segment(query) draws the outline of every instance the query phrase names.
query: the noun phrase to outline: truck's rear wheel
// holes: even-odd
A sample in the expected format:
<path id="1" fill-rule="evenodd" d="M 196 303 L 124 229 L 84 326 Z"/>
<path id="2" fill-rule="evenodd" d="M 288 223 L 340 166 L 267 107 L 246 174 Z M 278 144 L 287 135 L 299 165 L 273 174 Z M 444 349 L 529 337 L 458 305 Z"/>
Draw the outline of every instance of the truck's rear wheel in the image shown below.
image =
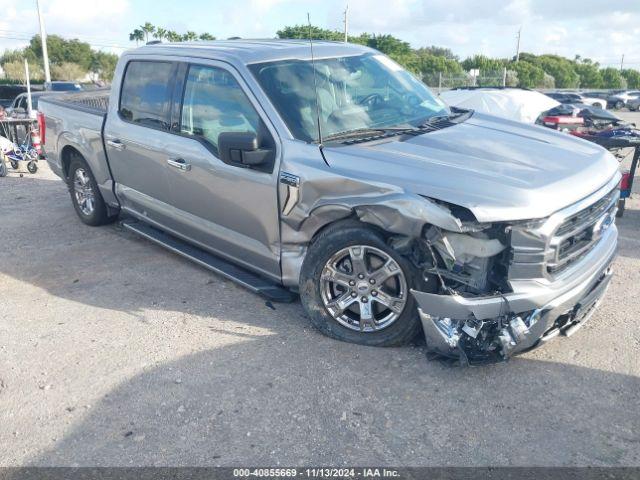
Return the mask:
<path id="1" fill-rule="evenodd" d="M 409 290 L 413 288 L 421 288 L 422 282 L 417 268 L 387 245 L 379 233 L 356 222 L 347 221 L 336 224 L 320 234 L 310 247 L 301 270 L 300 293 L 303 305 L 314 326 L 326 335 L 343 341 L 372 346 L 398 346 L 410 342 L 421 329 L 415 302 Z"/>
<path id="2" fill-rule="evenodd" d="M 74 156 L 71 160 L 68 172 L 67 182 L 72 201 L 77 214 L 82 222 L 91 226 L 97 226 L 112 222 L 117 216 L 110 216 L 106 205 L 91 171 L 83 158 L 79 156 Z"/>

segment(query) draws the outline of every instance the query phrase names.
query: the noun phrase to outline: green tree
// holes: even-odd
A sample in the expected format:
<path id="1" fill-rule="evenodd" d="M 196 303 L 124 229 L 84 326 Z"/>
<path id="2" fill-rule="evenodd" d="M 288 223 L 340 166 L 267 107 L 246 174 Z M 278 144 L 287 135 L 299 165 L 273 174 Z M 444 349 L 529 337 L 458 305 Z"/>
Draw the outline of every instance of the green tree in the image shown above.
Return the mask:
<path id="1" fill-rule="evenodd" d="M 161 41 L 167 38 L 167 30 L 161 27 L 156 27 L 154 34 L 153 32 L 153 37 Z"/>
<path id="2" fill-rule="evenodd" d="M 118 55 L 98 51 L 94 53 L 91 67 L 91 71 L 95 73 L 103 80 L 107 82 L 111 82 L 114 74 L 118 59 Z"/>
<path id="3" fill-rule="evenodd" d="M 6 50 L 0 59 L 0 64 L 4 64 L 9 62 L 18 61 L 23 62 L 25 57 L 31 65 L 31 63 L 37 64 L 39 60 L 38 56 L 29 48 L 23 48 L 25 49 Z"/>
<path id="4" fill-rule="evenodd" d="M 25 73 L 24 60 L 13 60 L 2 64 L 3 69 L 6 77 L 10 80 L 18 81 L 22 83 L 26 83 L 26 77 Z M 39 64 L 28 62 L 29 66 L 30 80 L 42 81 L 44 77 L 43 69 Z"/>
<path id="5" fill-rule="evenodd" d="M 201 33 L 199 36 L 199 40 L 204 41 L 212 41 L 216 39 L 217 38 L 209 33 L 205 32 L 206 33 Z"/>
<path id="6" fill-rule="evenodd" d="M 508 69 L 517 73 L 517 86 L 524 88 L 532 88 L 541 87 L 544 82 L 544 77 L 545 73 L 543 69 L 529 62 L 520 60 L 520 61 L 509 64 Z"/>
<path id="7" fill-rule="evenodd" d="M 478 69 L 482 72 L 498 71 L 502 70 L 505 66 L 507 62 L 501 59 L 493 59 L 484 55 L 475 55 L 472 57 L 470 57 L 464 60 L 461 64 L 465 71 L 468 71 L 472 69 Z"/>
<path id="8" fill-rule="evenodd" d="M 542 55 L 537 58 L 538 65 L 548 74 L 554 77 L 556 88 L 577 88 L 580 82 L 580 78 L 574 69 L 575 65 L 571 60 L 555 55 Z"/>
<path id="9" fill-rule="evenodd" d="M 129 35 L 129 39 L 130 41 L 134 41 L 136 42 L 136 46 L 138 46 L 139 42 L 144 40 L 145 38 L 145 34 L 143 30 L 135 28 Z"/>
<path id="10" fill-rule="evenodd" d="M 181 42 L 182 40 L 182 35 L 181 35 L 176 32 L 172 30 L 171 30 L 167 32 L 166 37 L 170 42 Z"/>
<path id="11" fill-rule="evenodd" d="M 627 83 L 627 88 L 632 89 L 640 89 L 640 73 L 638 70 L 628 69 L 624 69 L 621 73 Z"/>
<path id="12" fill-rule="evenodd" d="M 148 43 L 149 39 L 149 35 L 153 34 L 155 31 L 155 26 L 149 22 L 145 22 L 145 24 L 140 26 L 140 28 L 144 33 L 145 38 L 145 42 Z"/>
<path id="13" fill-rule="evenodd" d="M 93 52 L 89 44 L 75 39 L 67 40 L 57 35 L 49 35 L 47 38 L 47 45 L 50 64 L 53 65 L 65 63 L 73 63 L 77 64 L 86 71 L 90 69 L 92 60 Z M 42 63 L 42 53 L 40 36 L 36 34 L 31 40 L 28 48 L 37 56 L 38 60 Z"/>
<path id="14" fill-rule="evenodd" d="M 276 32 L 276 35 L 281 39 L 309 39 L 309 37 L 316 40 L 330 40 L 339 41 L 344 39 L 344 34 L 340 32 L 321 28 L 316 26 L 296 25 L 294 26 L 287 26 Z"/>
<path id="15" fill-rule="evenodd" d="M 615 89 L 626 88 L 626 81 L 625 79 L 617 68 L 608 67 L 601 70 L 602 79 L 604 88 Z"/>
<path id="16" fill-rule="evenodd" d="M 198 39 L 198 34 L 195 32 L 191 31 L 187 31 L 186 33 L 182 35 L 182 40 L 185 41 L 197 41 Z"/>
<path id="17" fill-rule="evenodd" d="M 51 74 L 52 80 L 73 81 L 79 81 L 83 79 L 87 74 L 87 70 L 83 69 L 80 65 L 70 62 L 63 62 L 58 64 L 52 65 L 51 70 Z"/>
<path id="18" fill-rule="evenodd" d="M 442 56 L 431 54 L 428 49 L 420 49 L 415 52 L 418 71 L 423 75 L 433 75 L 441 73 L 446 76 L 458 75 L 462 75 L 465 73 L 460 63 L 453 59 Z"/>
<path id="19" fill-rule="evenodd" d="M 427 47 L 422 47 L 416 50 L 417 55 L 428 54 L 437 57 L 443 57 L 448 60 L 453 60 L 457 62 L 459 61 L 459 57 L 454 54 L 449 48 L 434 46 Z"/>
<path id="20" fill-rule="evenodd" d="M 577 58 L 574 68 L 580 79 L 580 88 L 602 88 L 603 84 L 603 80 L 598 63 L 594 63 L 589 59 L 583 59 L 579 61 Z"/>
<path id="21" fill-rule="evenodd" d="M 411 48 L 408 42 L 403 41 L 391 35 L 373 35 L 364 33 L 356 37 L 349 37 L 349 42 L 354 43 L 361 44 L 377 50 L 387 55 L 406 68 L 416 73 L 419 73 L 419 61 L 417 55 Z"/>

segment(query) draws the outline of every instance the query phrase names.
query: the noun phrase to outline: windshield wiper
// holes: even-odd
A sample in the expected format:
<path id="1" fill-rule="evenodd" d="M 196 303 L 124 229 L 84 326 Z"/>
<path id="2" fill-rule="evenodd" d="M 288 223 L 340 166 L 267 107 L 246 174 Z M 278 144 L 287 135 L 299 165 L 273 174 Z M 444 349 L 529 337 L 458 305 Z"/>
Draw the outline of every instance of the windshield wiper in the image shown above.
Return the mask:
<path id="1" fill-rule="evenodd" d="M 438 128 L 437 123 L 445 121 L 444 122 L 448 121 L 452 124 L 460 123 L 468 119 L 474 112 L 473 110 L 465 110 L 457 109 L 451 113 L 453 114 L 441 115 L 437 115 L 427 118 L 423 123 L 418 126 L 418 129 L 427 129 Z M 440 126 L 439 128 L 444 128 L 444 126 Z M 445 125 L 448 126 L 453 126 L 451 125 Z"/>
<path id="2" fill-rule="evenodd" d="M 343 140 L 362 137 L 368 137 L 377 138 L 401 134 L 407 132 L 415 131 L 415 127 L 382 127 L 380 128 L 362 128 L 340 132 L 327 136 L 322 140 L 329 141 Z"/>

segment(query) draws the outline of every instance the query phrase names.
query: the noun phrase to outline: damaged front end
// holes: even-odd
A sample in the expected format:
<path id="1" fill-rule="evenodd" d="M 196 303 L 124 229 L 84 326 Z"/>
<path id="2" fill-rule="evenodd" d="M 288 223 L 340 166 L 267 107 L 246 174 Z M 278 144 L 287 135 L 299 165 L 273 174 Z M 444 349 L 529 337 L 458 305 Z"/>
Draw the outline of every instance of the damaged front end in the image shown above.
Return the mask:
<path id="1" fill-rule="evenodd" d="M 540 317 L 540 311 L 528 312 L 524 315 L 514 314 L 508 301 L 504 294 L 510 289 L 506 283 L 508 263 L 508 231 L 501 225 L 477 225 L 467 233 L 448 232 L 434 226 L 428 226 L 418 244 L 423 254 L 420 263 L 426 278 L 431 277 L 438 281 L 440 291 L 431 293 L 413 291 L 420 306 L 419 311 L 428 348 L 432 352 L 446 357 L 458 359 L 464 364 L 481 364 L 501 361 L 510 357 L 516 346 L 527 340 L 533 327 Z M 497 312 L 494 303 L 491 308 L 483 309 L 481 298 L 490 294 L 503 299 Z"/>
<path id="2" fill-rule="evenodd" d="M 529 350 L 560 334 L 572 335 L 591 317 L 608 287 L 612 271 L 611 265 L 616 252 L 617 232 L 613 221 L 617 196 L 615 191 L 593 203 L 573 206 L 546 219 L 530 222 L 480 226 L 467 233 L 449 232 L 433 226 L 427 227 L 420 241 L 422 256 L 420 266 L 426 276 L 431 275 L 440 284 L 437 291 L 411 291 L 416 300 L 429 352 L 459 360 L 462 364 L 475 365 L 504 361 L 516 353 Z"/>

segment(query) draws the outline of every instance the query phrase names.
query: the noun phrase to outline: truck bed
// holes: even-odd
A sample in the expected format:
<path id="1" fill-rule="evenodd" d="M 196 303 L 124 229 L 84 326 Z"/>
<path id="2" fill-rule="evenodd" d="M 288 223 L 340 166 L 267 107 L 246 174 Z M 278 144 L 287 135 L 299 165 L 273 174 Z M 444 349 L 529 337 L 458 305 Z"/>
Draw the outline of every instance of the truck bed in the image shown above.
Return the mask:
<path id="1" fill-rule="evenodd" d="M 102 131 L 107 114 L 110 90 L 95 90 L 93 91 L 47 96 L 40 99 L 38 107 L 40 112 L 44 115 L 46 124 L 44 148 L 47 160 L 53 171 L 61 177 L 65 178 L 69 155 L 74 152 L 82 157 L 87 163 L 106 202 L 118 205 L 112 190 L 113 183 L 103 142 Z"/>
<path id="2" fill-rule="evenodd" d="M 58 105 L 64 107 L 83 111 L 85 112 L 103 116 L 108 112 L 110 89 L 100 89 L 97 90 L 46 97 L 42 97 L 41 101 Z"/>

